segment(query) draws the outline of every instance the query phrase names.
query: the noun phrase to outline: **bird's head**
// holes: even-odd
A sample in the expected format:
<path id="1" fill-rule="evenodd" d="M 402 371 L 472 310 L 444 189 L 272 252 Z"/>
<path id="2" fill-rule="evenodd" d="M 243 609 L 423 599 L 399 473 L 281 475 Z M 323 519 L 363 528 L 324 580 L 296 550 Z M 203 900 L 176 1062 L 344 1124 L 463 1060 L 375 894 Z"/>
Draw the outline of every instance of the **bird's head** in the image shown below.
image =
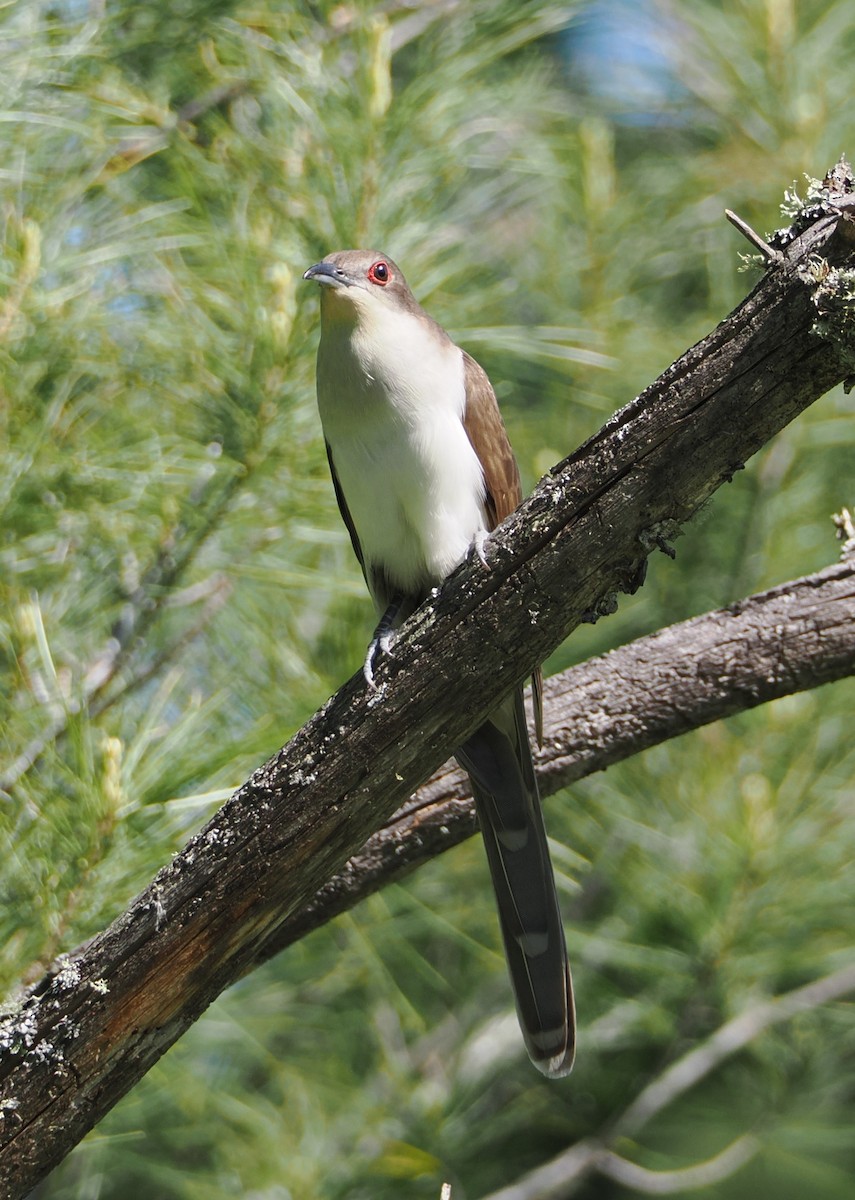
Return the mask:
<path id="1" fill-rule="evenodd" d="M 361 316 L 377 311 L 377 306 L 398 311 L 418 310 L 418 305 L 400 269 L 392 259 L 380 252 L 368 250 L 345 250 L 331 253 L 304 272 L 303 279 L 316 281 L 322 288 L 322 312 L 325 319 L 359 321 Z"/>

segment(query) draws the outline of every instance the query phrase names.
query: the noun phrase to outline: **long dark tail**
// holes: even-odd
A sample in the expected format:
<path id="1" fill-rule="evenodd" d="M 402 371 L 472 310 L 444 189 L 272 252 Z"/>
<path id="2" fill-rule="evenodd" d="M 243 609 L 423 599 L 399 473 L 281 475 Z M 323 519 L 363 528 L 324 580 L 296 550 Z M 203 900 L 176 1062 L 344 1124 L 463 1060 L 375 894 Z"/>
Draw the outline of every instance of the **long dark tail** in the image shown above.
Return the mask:
<path id="1" fill-rule="evenodd" d="M 535 1066 L 547 1076 L 560 1078 L 572 1069 L 575 1047 L 575 1014 L 571 977 L 526 727 L 522 691 L 518 689 L 455 754 L 469 773 L 493 882 L 508 965 L 520 1023 L 527 1050 Z"/>

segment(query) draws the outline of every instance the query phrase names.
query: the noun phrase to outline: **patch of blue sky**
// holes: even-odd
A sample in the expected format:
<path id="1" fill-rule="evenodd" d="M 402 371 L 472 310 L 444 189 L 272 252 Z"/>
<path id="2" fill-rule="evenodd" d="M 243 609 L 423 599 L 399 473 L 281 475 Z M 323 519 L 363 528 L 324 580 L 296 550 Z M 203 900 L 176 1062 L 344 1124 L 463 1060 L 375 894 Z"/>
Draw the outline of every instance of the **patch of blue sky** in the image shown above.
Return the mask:
<path id="1" fill-rule="evenodd" d="M 678 124 L 688 119 L 687 106 L 688 93 L 677 76 L 676 57 L 681 34 L 678 24 L 669 18 L 661 8 L 647 0 L 593 0 L 561 36 L 562 52 L 575 89 L 597 96 L 606 103 L 614 120 L 629 124 Z"/>

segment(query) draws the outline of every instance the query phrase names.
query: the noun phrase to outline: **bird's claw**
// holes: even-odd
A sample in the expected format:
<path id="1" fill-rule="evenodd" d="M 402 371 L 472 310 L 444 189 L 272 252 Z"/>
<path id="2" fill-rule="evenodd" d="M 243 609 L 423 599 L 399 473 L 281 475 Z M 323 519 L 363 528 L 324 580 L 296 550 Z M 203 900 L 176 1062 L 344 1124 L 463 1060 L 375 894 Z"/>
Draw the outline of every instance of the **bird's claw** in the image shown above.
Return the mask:
<path id="1" fill-rule="evenodd" d="M 386 630 L 374 636 L 369 644 L 363 664 L 363 675 L 371 691 L 377 691 L 378 687 L 374 678 L 374 668 L 384 656 L 392 656 L 392 645 L 394 641 L 394 631 Z"/>
<path id="2" fill-rule="evenodd" d="M 479 560 L 485 568 L 490 569 L 485 552 L 485 546 L 489 536 L 489 532 L 485 529 L 481 529 L 476 532 L 472 544 L 472 549 Z"/>

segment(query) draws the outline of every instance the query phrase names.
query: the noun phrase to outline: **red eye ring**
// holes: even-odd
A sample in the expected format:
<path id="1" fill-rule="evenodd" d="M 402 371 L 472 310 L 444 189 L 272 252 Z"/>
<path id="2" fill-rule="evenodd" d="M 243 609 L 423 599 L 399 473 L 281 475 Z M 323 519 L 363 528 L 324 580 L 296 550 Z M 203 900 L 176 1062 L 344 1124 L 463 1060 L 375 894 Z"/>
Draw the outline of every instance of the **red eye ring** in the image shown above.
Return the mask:
<path id="1" fill-rule="evenodd" d="M 384 286 L 390 281 L 391 273 L 388 264 L 383 260 L 379 260 L 369 268 L 367 276 L 370 282 Z"/>

